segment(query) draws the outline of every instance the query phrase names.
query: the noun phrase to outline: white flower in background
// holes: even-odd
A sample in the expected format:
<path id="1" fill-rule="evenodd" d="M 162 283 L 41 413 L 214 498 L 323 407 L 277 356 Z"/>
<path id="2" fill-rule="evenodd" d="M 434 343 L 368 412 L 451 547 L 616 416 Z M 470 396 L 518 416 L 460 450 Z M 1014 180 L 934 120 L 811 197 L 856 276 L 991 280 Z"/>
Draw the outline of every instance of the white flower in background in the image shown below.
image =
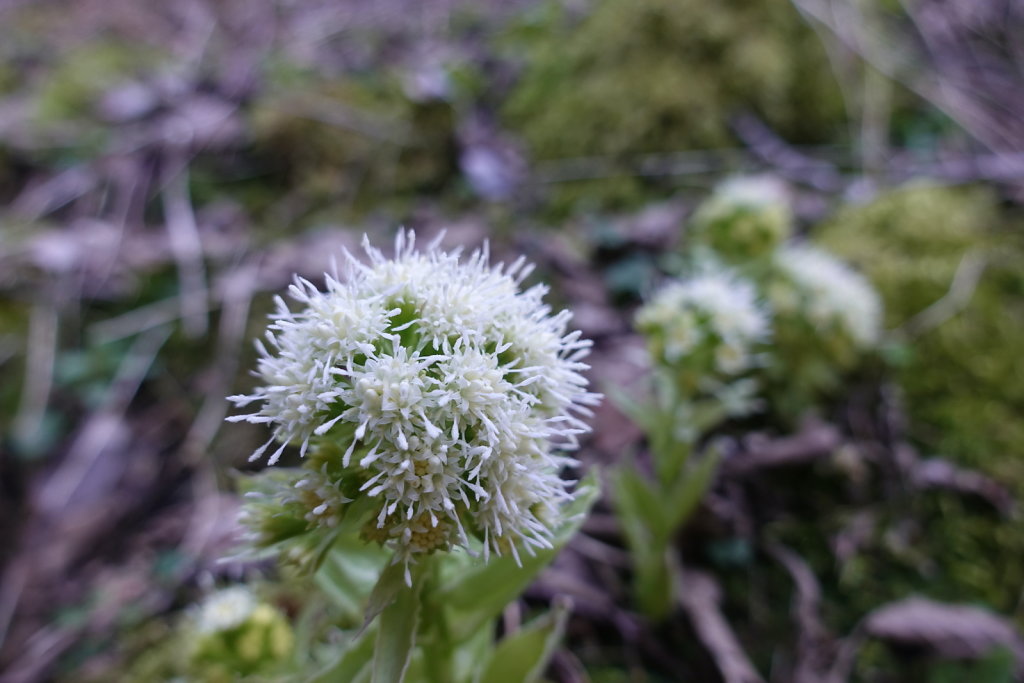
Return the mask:
<path id="1" fill-rule="evenodd" d="M 793 220 L 789 194 L 784 183 L 774 176 L 766 175 L 733 177 L 719 184 L 709 198 L 698 207 L 689 226 L 694 242 L 710 247 L 721 256 L 743 260 L 768 254 L 791 233 Z"/>
<path id="2" fill-rule="evenodd" d="M 196 614 L 196 628 L 201 633 L 213 633 L 231 630 L 240 626 L 252 615 L 258 604 L 256 599 L 250 590 L 242 586 L 234 586 L 219 591 L 210 595 L 201 603 Z"/>
<path id="3" fill-rule="evenodd" d="M 751 175 L 747 176 L 737 176 L 727 179 L 715 188 L 714 197 L 718 200 L 729 205 L 738 206 L 754 209 L 767 209 L 780 206 L 788 211 L 789 199 L 785 184 L 775 176 L 767 175 Z"/>
<path id="4" fill-rule="evenodd" d="M 781 248 L 776 255 L 776 265 L 796 291 L 776 298 L 776 306 L 782 313 L 799 306 L 805 306 L 808 319 L 822 332 L 836 326 L 861 348 L 868 348 L 878 343 L 881 333 L 882 304 L 876 291 L 862 275 L 824 251 L 808 245 L 794 245 Z"/>
<path id="5" fill-rule="evenodd" d="M 239 584 L 213 593 L 191 609 L 191 618 L 183 622 L 180 657 L 188 680 L 250 680 L 255 674 L 272 672 L 289 658 L 294 648 L 295 637 L 286 616 L 271 604 L 259 600 L 250 588 Z"/>
<path id="6" fill-rule="evenodd" d="M 259 457 L 275 440 L 279 445 L 269 460 L 276 463 L 286 445 L 296 445 L 304 455 L 308 447 L 331 443 L 339 448 L 335 468 L 345 468 L 337 483 L 380 502 L 365 535 L 395 548 L 406 561 L 412 554 L 468 544 L 471 534 L 483 539 L 485 551 L 518 553 L 517 547 L 549 547 L 551 514 L 570 496 L 558 471 L 571 460 L 552 451 L 576 448 L 578 435 L 589 429 L 581 420 L 600 397 L 587 391 L 582 369 L 591 343 L 568 331 L 569 312 L 553 314 L 542 300 L 547 290 L 541 284 L 520 292 L 520 284 L 532 269 L 521 259 L 507 267 L 489 265 L 487 248 L 461 260 L 459 251 L 443 252 L 434 244 L 417 251 L 413 233 L 399 232 L 393 260 L 364 242 L 369 264 L 347 255 L 351 273 L 347 281 L 328 275 L 325 292 L 298 278 L 289 291 L 302 308 L 294 313 L 280 299 L 257 367 L 264 384 L 249 395 L 229 397 L 239 406 L 257 403 L 257 412 L 228 419 L 269 424 L 273 437 L 252 456 Z M 316 475 L 317 507 L 307 519 L 332 516 L 331 486 L 326 469 Z M 304 479 L 304 493 L 308 498 L 315 484 Z M 336 504 L 345 503 L 338 486 Z"/>
<path id="7" fill-rule="evenodd" d="M 688 280 L 671 282 L 637 313 L 637 325 L 661 346 L 664 359 L 670 363 L 679 362 L 700 347 L 709 349 L 718 372 L 728 375 L 738 374 L 755 364 L 755 350 L 770 334 L 769 315 L 759 301 L 754 285 L 720 266 L 709 266 Z"/>

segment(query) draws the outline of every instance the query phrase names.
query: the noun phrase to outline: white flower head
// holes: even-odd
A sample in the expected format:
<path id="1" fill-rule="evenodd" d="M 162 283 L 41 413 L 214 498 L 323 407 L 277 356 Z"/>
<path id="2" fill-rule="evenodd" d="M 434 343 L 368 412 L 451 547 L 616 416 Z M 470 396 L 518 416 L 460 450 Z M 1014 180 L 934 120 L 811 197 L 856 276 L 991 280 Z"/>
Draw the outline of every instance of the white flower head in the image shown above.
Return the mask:
<path id="1" fill-rule="evenodd" d="M 696 241 L 705 244 L 723 256 L 745 259 L 767 254 L 790 234 L 793 220 L 788 191 L 784 183 L 776 177 L 768 175 L 734 176 L 718 185 L 710 198 L 703 203 L 695 213 L 691 227 Z"/>
<path id="2" fill-rule="evenodd" d="M 837 328 L 863 350 L 878 343 L 881 333 L 882 304 L 876 291 L 862 275 L 821 249 L 807 245 L 790 245 L 779 250 L 775 258 L 777 267 L 796 291 L 777 296 L 776 306 L 784 308 L 805 307 L 804 314 L 818 330 L 823 332 Z"/>
<path id="3" fill-rule="evenodd" d="M 637 324 L 658 343 L 665 360 L 671 364 L 684 360 L 687 355 L 699 348 L 708 348 L 718 373 L 735 376 L 755 364 L 757 346 L 766 340 L 770 332 L 769 316 L 759 299 L 753 285 L 724 267 L 709 265 L 689 279 L 668 284 L 646 305 L 637 313 Z"/>
<path id="4" fill-rule="evenodd" d="M 763 209 L 778 206 L 789 207 L 789 198 L 786 186 L 779 178 L 771 175 L 749 175 L 730 177 L 715 188 L 715 197 L 724 203 L 755 209 Z"/>
<path id="5" fill-rule="evenodd" d="M 589 429 L 582 420 L 600 397 L 587 391 L 582 371 L 591 342 L 568 330 L 569 312 L 554 314 L 542 299 L 547 290 L 541 284 L 522 291 L 519 286 L 532 269 L 521 259 L 508 266 L 489 264 L 487 247 L 462 259 L 459 251 L 443 252 L 435 242 L 422 250 L 415 249 L 414 233 L 401 231 L 391 260 L 363 240 L 369 264 L 347 255 L 350 277 L 327 276 L 325 292 L 298 277 L 289 290 L 301 309 L 292 312 L 281 299 L 260 351 L 257 373 L 264 383 L 250 395 L 230 397 L 237 405 L 258 404 L 257 412 L 228 419 L 269 424 L 273 437 L 252 456 L 257 459 L 275 440 L 279 445 L 269 459 L 272 465 L 290 443 L 302 452 L 330 444 L 336 453 L 328 462 L 319 454 L 314 518 L 333 519 L 330 491 L 368 498 L 380 503 L 363 534 L 396 549 L 400 557 L 467 544 L 469 535 L 480 537 L 487 553 L 549 546 L 550 531 L 544 516 L 571 497 L 558 473 L 569 460 L 552 452 L 577 448 L 577 436 Z"/>
<path id="6" fill-rule="evenodd" d="M 195 619 L 197 630 L 201 633 L 207 634 L 232 630 L 240 626 L 248 620 L 256 608 L 258 603 L 255 596 L 248 588 L 241 586 L 233 586 L 219 591 L 208 596 L 201 604 L 196 612 Z"/>

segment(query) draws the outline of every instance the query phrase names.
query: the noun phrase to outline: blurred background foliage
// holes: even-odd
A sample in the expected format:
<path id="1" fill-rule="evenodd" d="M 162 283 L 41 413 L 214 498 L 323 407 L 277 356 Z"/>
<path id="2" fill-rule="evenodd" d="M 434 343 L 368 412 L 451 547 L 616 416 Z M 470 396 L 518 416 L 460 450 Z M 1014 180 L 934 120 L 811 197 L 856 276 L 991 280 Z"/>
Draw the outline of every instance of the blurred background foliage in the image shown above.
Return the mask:
<path id="1" fill-rule="evenodd" d="M 1024 241 L 1024 139 L 1021 41 L 1024 11 L 1016 1 L 638 0 L 471 2 L 436 0 L 133 3 L 128 0 L 13 0 L 0 8 L 0 501 L 0 681 L 169 679 L 188 607 L 220 587 L 270 574 L 269 564 L 216 561 L 232 548 L 238 502 L 232 472 L 260 467 L 245 461 L 263 433 L 244 424 L 222 429 L 226 395 L 251 388 L 252 340 L 293 272 L 315 280 L 365 233 L 382 246 L 400 224 L 469 247 L 490 238 L 497 258 L 526 254 L 596 347 L 591 375 L 597 387 L 626 386 L 645 369 L 633 312 L 694 245 L 690 218 L 718 181 L 735 173 L 766 173 L 787 187 L 796 233 L 860 268 L 884 298 L 887 335 L 879 353 L 843 375 L 839 389 L 818 401 L 806 421 L 773 419 L 771 411 L 730 420 L 712 432 L 724 458 L 701 504 L 671 542 L 683 597 L 663 623 L 643 619 L 628 592 L 633 573 L 612 505 L 602 500 L 584 530 L 497 628 L 504 632 L 559 593 L 578 602 L 547 677 L 560 681 L 750 680 L 801 681 L 1012 681 L 1021 665 L 1024 530 L 1016 502 L 1024 492 Z M 584 466 L 651 462 L 644 434 L 608 401 L 581 455 Z M 331 637 L 344 609 L 324 604 L 302 622 L 311 588 L 257 591 L 287 620 L 301 644 Z M 944 603 L 924 609 L 899 602 L 916 593 Z"/>
<path id="2" fill-rule="evenodd" d="M 605 157 L 615 178 L 584 183 L 585 177 L 568 185 L 564 201 L 594 197 L 599 206 L 611 208 L 635 205 L 650 195 L 656 180 L 631 173 L 644 156 L 736 145 L 738 140 L 729 123 L 738 114 L 755 112 L 794 144 L 825 144 L 844 140 L 844 111 L 841 92 L 831 72 L 823 46 L 790 3 L 763 3 L 644 0 L 634 3 L 600 2 L 583 16 L 570 16 L 555 3 L 545 5 L 506 39 L 508 53 L 523 63 L 523 73 L 501 108 L 504 122 L 523 137 L 533 157 L 539 161 L 558 160 L 564 165 L 575 158 Z"/>
<path id="3" fill-rule="evenodd" d="M 820 240 L 859 265 L 877 285 L 885 298 L 888 326 L 901 332 L 895 343 L 901 388 L 905 393 L 914 436 L 934 451 L 949 454 L 1015 483 L 1022 481 L 1021 462 L 1003 456 L 1024 441 L 1024 426 L 1015 418 L 1024 408 L 1016 346 L 1024 330 L 1024 271 L 1020 266 L 1024 253 L 1019 216 L 1003 215 L 995 195 L 987 188 L 953 189 L 927 185 L 893 191 L 862 207 L 843 208 L 820 233 Z"/>

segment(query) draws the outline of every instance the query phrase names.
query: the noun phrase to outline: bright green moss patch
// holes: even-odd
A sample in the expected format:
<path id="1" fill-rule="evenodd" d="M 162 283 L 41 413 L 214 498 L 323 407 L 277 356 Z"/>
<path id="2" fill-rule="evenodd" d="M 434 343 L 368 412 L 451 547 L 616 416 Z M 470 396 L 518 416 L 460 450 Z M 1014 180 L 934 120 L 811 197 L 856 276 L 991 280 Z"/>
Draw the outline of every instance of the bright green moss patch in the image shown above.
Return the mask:
<path id="1" fill-rule="evenodd" d="M 529 30 L 521 30 L 509 41 L 516 56 L 526 52 L 525 72 L 502 111 L 508 125 L 522 134 L 536 159 L 606 156 L 619 158 L 735 144 L 729 125 L 730 118 L 743 111 L 753 111 L 793 142 L 817 142 L 835 139 L 844 119 L 841 99 L 820 43 L 789 3 L 691 0 L 605 0 L 578 23 L 555 10 L 535 18 Z M 631 194 L 628 181 L 622 191 Z"/>
<path id="2" fill-rule="evenodd" d="M 990 473 L 1020 495 L 1024 488 L 1024 362 L 1020 350 L 1024 345 L 1024 242 L 987 190 L 920 186 L 889 193 L 868 206 L 844 208 L 821 232 L 822 242 L 863 268 L 885 298 L 888 322 L 903 345 L 895 376 L 904 391 L 911 433 L 927 454 L 938 454 Z M 908 528 L 895 522 L 879 537 L 879 553 L 866 553 L 847 564 L 840 581 L 846 593 L 878 596 L 896 586 L 953 601 L 973 600 L 1003 612 L 1019 612 L 1024 579 L 1019 559 L 1024 549 L 1024 530 L 1019 522 L 1002 520 L 988 507 L 950 493 L 930 494 L 915 502 L 915 519 L 926 520 L 895 544 L 893 531 Z"/>

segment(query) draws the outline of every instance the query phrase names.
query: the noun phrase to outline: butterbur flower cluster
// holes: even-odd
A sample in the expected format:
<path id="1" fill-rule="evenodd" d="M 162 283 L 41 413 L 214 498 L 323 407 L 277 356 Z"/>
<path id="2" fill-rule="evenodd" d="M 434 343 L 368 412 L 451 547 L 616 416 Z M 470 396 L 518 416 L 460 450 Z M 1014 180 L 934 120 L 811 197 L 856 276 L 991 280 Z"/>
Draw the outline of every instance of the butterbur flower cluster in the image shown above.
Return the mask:
<path id="1" fill-rule="evenodd" d="M 881 332 L 882 305 L 878 294 L 864 277 L 823 250 L 807 245 L 792 245 L 779 250 L 774 260 L 780 277 L 769 290 L 775 311 L 781 315 L 805 317 L 821 336 L 841 335 L 858 350 L 868 349 L 878 343 Z"/>
<path id="2" fill-rule="evenodd" d="M 689 226 L 694 243 L 708 247 L 721 256 L 734 260 L 757 258 L 768 254 L 790 235 L 793 221 L 789 198 L 785 185 L 774 176 L 754 176 L 732 177 L 716 187 L 712 196 L 699 206 Z"/>
<path id="3" fill-rule="evenodd" d="M 513 553 L 546 546 L 561 505 L 571 497 L 558 473 L 571 460 L 563 453 L 577 447 L 577 436 L 588 429 L 582 419 L 597 400 L 581 373 L 591 343 L 568 329 L 569 311 L 553 314 L 544 302 L 545 286 L 519 287 L 532 268 L 521 259 L 508 266 L 490 266 L 486 247 L 463 259 L 458 251 L 444 252 L 435 243 L 418 251 L 412 233 L 399 232 L 392 260 L 363 240 L 368 263 L 346 254 L 349 278 L 327 275 L 325 292 L 298 277 L 289 290 L 298 311 L 279 298 L 256 371 L 263 384 L 250 395 L 230 397 L 239 407 L 254 404 L 257 411 L 230 419 L 268 424 L 273 437 L 252 456 L 256 459 L 277 443 L 268 460 L 273 465 L 289 444 L 307 457 L 300 475 L 279 478 L 277 497 L 257 494 L 263 509 L 250 514 L 250 523 L 276 524 L 282 537 L 297 519 L 310 527 L 331 527 L 360 501 L 373 509 L 362 536 L 392 548 L 407 562 L 419 553 L 471 546 L 474 537 L 483 543 L 484 552 Z M 271 499 L 291 511 L 278 520 L 265 509 Z"/>
<path id="4" fill-rule="evenodd" d="M 271 605 L 260 601 L 250 589 L 244 586 L 232 586 L 211 594 L 195 608 L 188 626 L 189 666 L 197 679 L 215 681 L 237 680 L 238 675 L 267 670 L 280 664 L 293 651 L 294 635 L 284 615 Z"/>
<path id="5" fill-rule="evenodd" d="M 756 365 L 759 347 L 766 341 L 770 333 L 770 319 L 752 284 L 722 266 L 707 266 L 704 270 L 685 280 L 672 282 L 663 288 L 637 314 L 637 327 L 648 336 L 655 359 L 672 367 L 691 370 L 695 382 L 702 377 L 733 377 Z"/>
<path id="6" fill-rule="evenodd" d="M 775 254 L 766 286 L 766 293 L 774 314 L 774 339 L 771 364 L 765 370 L 765 383 L 772 403 L 778 413 L 794 420 L 803 412 L 815 406 L 820 399 L 833 393 L 840 387 L 844 373 L 856 367 L 868 352 L 880 342 L 882 307 L 877 293 L 865 278 L 826 252 L 811 245 L 785 245 Z"/>
<path id="7" fill-rule="evenodd" d="M 209 595 L 199 607 L 196 616 L 196 628 L 201 633 L 212 633 L 231 630 L 243 624 L 252 614 L 258 604 L 256 597 L 247 588 L 240 586 L 233 586 Z"/>

